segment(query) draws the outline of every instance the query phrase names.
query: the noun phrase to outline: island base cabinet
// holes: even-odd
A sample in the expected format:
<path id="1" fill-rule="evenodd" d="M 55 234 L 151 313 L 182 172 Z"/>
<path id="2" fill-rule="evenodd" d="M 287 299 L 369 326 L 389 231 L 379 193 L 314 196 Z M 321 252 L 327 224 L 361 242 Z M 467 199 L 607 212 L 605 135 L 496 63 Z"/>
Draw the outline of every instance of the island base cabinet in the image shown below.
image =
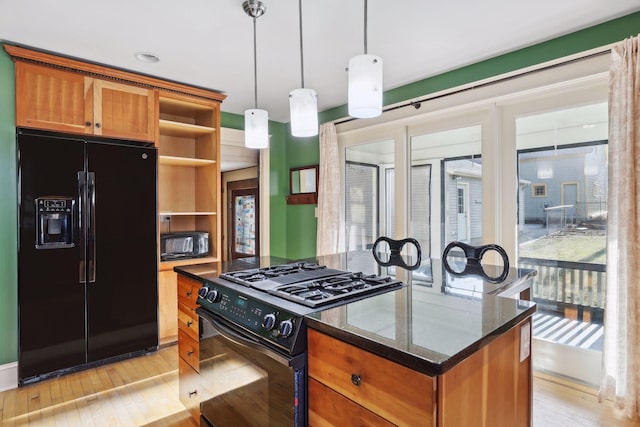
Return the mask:
<path id="1" fill-rule="evenodd" d="M 525 350 L 531 348 L 531 321 L 527 320 L 509 330 L 467 358 L 438 378 L 438 426 L 447 427 L 524 427 L 531 426 L 532 414 L 532 373 L 531 356 Z M 525 343 L 521 346 L 523 339 Z"/>
<path id="2" fill-rule="evenodd" d="M 499 335 L 440 375 L 430 376 L 392 361 L 313 329 L 308 328 L 308 425 L 316 427 L 335 425 L 346 426 L 385 426 L 390 425 L 456 427 L 531 427 L 532 408 L 531 319 L 528 318 Z"/>

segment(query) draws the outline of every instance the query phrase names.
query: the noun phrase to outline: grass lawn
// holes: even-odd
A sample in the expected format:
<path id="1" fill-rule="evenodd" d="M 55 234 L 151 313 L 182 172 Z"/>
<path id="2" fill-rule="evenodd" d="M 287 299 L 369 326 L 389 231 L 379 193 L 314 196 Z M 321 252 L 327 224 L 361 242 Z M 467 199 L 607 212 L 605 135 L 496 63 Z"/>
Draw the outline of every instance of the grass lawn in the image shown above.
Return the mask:
<path id="1" fill-rule="evenodd" d="M 581 262 L 599 264 L 606 264 L 606 237 L 602 231 L 598 233 L 559 233 L 526 242 L 520 245 L 519 250 L 519 256 L 526 257 L 555 260 Z"/>

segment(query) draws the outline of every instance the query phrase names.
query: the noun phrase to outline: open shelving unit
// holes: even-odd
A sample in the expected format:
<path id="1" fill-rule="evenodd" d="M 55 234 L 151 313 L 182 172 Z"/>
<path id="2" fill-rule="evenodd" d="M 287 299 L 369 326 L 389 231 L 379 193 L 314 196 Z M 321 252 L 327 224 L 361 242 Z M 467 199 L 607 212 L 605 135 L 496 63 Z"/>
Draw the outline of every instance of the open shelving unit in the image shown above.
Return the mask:
<path id="1" fill-rule="evenodd" d="M 204 257 L 166 261 L 160 261 L 159 273 L 161 318 L 166 320 L 160 327 L 160 343 L 176 340 L 178 335 L 176 294 L 177 288 L 177 277 L 172 267 L 221 261 L 221 239 L 220 148 L 219 122 L 220 112 L 220 102 L 160 91 L 158 95 L 159 120 L 157 141 L 159 158 L 158 175 L 158 195 L 159 227 L 160 233 L 187 231 L 205 231 L 209 233 L 209 253 Z"/>

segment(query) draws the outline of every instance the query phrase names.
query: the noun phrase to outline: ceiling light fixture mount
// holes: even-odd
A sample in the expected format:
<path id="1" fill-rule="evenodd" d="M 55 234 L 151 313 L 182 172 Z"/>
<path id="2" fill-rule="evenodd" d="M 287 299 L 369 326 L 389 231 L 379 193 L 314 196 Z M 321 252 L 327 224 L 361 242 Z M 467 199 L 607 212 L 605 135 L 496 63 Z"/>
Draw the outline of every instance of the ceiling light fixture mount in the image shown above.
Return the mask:
<path id="1" fill-rule="evenodd" d="M 159 62 L 160 58 L 156 54 L 148 52 L 137 52 L 133 55 L 138 61 L 148 63 L 155 63 Z"/>
<path id="2" fill-rule="evenodd" d="M 348 70 L 349 74 L 348 83 L 348 112 L 351 117 L 360 118 L 370 118 L 379 116 L 382 112 L 383 78 L 383 65 L 381 57 L 374 55 L 368 54 L 367 45 L 367 17 L 368 13 L 367 0 L 364 0 L 364 54 L 353 57 L 349 62 Z"/>
<path id="3" fill-rule="evenodd" d="M 268 112 L 265 110 L 258 109 L 257 86 L 257 60 L 256 19 L 261 16 L 266 12 L 266 7 L 260 0 L 246 0 L 243 4 L 243 8 L 246 14 L 253 18 L 253 42 L 254 76 L 254 109 L 249 109 L 245 110 L 245 146 L 248 148 L 260 149 L 267 148 L 269 140 L 268 131 Z"/>
<path id="4" fill-rule="evenodd" d="M 308 137 L 318 135 L 317 93 L 314 89 L 304 88 L 304 81 L 303 37 L 302 14 L 302 0 L 299 0 L 299 21 L 300 43 L 301 84 L 301 88 L 292 90 L 289 94 L 290 110 L 290 123 L 292 136 L 297 137 Z"/>

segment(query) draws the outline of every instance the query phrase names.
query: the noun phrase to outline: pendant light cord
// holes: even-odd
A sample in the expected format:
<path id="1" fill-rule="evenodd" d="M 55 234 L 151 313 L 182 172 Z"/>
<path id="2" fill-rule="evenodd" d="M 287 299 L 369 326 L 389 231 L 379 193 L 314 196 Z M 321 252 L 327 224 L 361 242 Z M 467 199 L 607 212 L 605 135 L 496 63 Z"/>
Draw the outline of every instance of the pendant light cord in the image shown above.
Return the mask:
<path id="1" fill-rule="evenodd" d="M 367 46 L 367 32 L 368 32 L 367 28 L 368 24 L 367 21 L 368 9 L 367 4 L 367 0 L 364 0 L 364 54 L 366 55 L 368 51 Z"/>
<path id="2" fill-rule="evenodd" d="M 257 45 L 256 32 L 256 18 L 254 15 L 253 20 L 253 35 L 254 57 L 254 106 L 256 110 L 258 105 L 257 101 L 258 97 L 257 92 L 258 94 L 257 87 L 257 50 L 256 43 Z"/>
<path id="3" fill-rule="evenodd" d="M 299 0 L 299 21 L 300 43 L 300 54 L 301 76 L 301 88 L 304 88 L 304 70 L 303 47 L 303 36 L 302 13 L 302 0 Z"/>

